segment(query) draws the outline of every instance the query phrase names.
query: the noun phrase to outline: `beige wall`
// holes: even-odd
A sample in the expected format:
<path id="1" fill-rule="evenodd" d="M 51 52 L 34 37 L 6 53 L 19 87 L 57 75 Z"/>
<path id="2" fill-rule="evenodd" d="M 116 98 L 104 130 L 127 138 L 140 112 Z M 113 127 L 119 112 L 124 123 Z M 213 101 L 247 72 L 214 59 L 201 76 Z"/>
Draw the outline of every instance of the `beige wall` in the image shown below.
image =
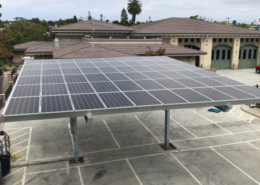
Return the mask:
<path id="1" fill-rule="evenodd" d="M 212 52 L 213 38 L 209 37 L 208 37 L 201 39 L 201 51 L 203 51 L 207 53 L 208 54 L 200 56 L 200 66 L 202 65 L 204 69 L 211 69 L 211 60 Z"/>
<path id="2" fill-rule="evenodd" d="M 169 42 L 172 46 L 173 45 L 178 46 L 179 45 L 178 42 L 178 38 L 171 38 Z"/>
<path id="3" fill-rule="evenodd" d="M 24 55 L 24 51 L 15 51 L 14 53 L 13 62 L 16 63 L 22 62 L 22 58 L 25 54 Z"/>
<path id="4" fill-rule="evenodd" d="M 232 49 L 232 53 L 231 64 L 231 68 L 238 69 L 239 62 L 239 58 L 240 42 L 240 38 L 236 37 L 238 38 L 234 38 L 234 41 L 232 47 L 231 45 Z"/>
<path id="5" fill-rule="evenodd" d="M 196 61 L 196 57 L 181 57 L 175 56 L 177 57 L 170 57 L 175 59 L 178 60 L 183 61 L 184 62 L 195 66 Z"/>

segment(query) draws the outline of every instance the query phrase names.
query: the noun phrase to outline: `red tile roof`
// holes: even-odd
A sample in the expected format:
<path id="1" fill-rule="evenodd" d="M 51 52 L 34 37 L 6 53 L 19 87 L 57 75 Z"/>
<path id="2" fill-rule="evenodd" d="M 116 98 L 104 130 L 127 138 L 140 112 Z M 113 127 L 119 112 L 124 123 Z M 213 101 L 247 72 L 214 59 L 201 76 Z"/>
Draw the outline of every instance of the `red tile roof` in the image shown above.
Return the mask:
<path id="1" fill-rule="evenodd" d="M 169 19 L 165 19 L 157 21 L 141 24 L 132 26 L 132 29 L 135 29 L 134 33 L 143 34 L 197 34 L 224 34 L 245 35 L 259 35 L 260 37 L 260 32 L 255 30 L 246 29 L 246 28 L 235 27 L 227 25 L 219 24 L 205 21 L 192 19 L 188 18 L 167 18 Z"/>

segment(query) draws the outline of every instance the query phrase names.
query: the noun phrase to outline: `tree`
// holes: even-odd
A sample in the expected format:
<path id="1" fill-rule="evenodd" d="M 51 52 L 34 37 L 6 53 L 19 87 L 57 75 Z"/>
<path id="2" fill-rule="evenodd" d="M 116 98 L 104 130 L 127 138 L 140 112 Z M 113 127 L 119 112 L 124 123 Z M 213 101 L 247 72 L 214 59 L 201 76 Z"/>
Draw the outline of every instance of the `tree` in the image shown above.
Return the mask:
<path id="1" fill-rule="evenodd" d="M 40 23 L 41 25 L 47 29 L 48 29 L 49 25 L 49 23 L 45 20 L 43 19 Z"/>
<path id="2" fill-rule="evenodd" d="M 1 34 L 3 35 L 0 35 L 0 57 L 1 59 L 5 58 L 9 58 L 14 56 L 13 52 L 12 54 L 13 48 L 12 44 L 14 40 L 15 39 L 10 36 L 5 34 Z"/>
<path id="3" fill-rule="evenodd" d="M 111 23 L 115 24 L 119 24 L 119 21 L 117 20 L 115 20 Z"/>
<path id="4" fill-rule="evenodd" d="M 76 16 L 75 14 L 73 18 L 75 24 L 76 22 L 77 24 L 78 20 Z"/>
<path id="5" fill-rule="evenodd" d="M 136 15 L 139 15 L 142 11 L 142 3 L 138 0 L 128 0 L 128 5 L 127 7 L 128 11 L 132 16 L 132 21 L 134 25 L 136 20 Z"/>
<path id="6" fill-rule="evenodd" d="M 193 16 L 190 16 L 190 19 L 198 19 L 199 16 L 197 15 Z"/>
<path id="7" fill-rule="evenodd" d="M 100 21 L 103 21 L 103 15 L 101 13 L 100 17 Z"/>
<path id="8" fill-rule="evenodd" d="M 38 24 L 40 24 L 41 20 L 40 22 L 39 18 L 32 18 L 30 21 L 30 22 Z"/>
<path id="9" fill-rule="evenodd" d="M 224 21 L 220 22 L 220 24 L 228 25 L 228 22 L 227 21 Z"/>
<path id="10" fill-rule="evenodd" d="M 28 20 L 26 18 L 20 17 L 15 17 L 14 20 L 17 21 L 26 22 Z"/>
<path id="11" fill-rule="evenodd" d="M 121 21 L 128 21 L 128 15 L 124 7 L 121 12 Z"/>
<path id="12" fill-rule="evenodd" d="M 3 33 L 11 36 L 14 37 L 14 44 L 17 44 L 32 41 L 49 41 L 50 39 L 48 36 L 46 28 L 39 24 L 32 23 L 28 22 L 23 22 L 17 21 L 19 22 L 14 22 L 8 27 L 3 31 Z"/>
<path id="13" fill-rule="evenodd" d="M 88 13 L 88 20 L 91 20 L 92 18 L 90 10 Z"/>
<path id="14" fill-rule="evenodd" d="M 237 27 L 248 28 L 249 28 L 249 25 L 244 23 L 240 23 L 236 25 Z"/>
<path id="15" fill-rule="evenodd" d="M 55 26 L 55 22 L 51 20 L 48 21 L 49 26 Z"/>
<path id="16" fill-rule="evenodd" d="M 233 20 L 232 25 L 235 26 L 236 26 L 237 23 L 236 20 Z"/>

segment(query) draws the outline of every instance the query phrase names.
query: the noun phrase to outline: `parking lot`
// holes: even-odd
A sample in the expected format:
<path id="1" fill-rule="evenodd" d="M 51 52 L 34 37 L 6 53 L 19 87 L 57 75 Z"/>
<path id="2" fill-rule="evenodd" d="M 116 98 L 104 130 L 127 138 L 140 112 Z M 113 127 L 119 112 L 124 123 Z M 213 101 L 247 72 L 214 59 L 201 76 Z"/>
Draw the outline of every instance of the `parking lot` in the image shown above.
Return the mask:
<path id="1" fill-rule="evenodd" d="M 164 112 L 161 111 L 95 116 L 92 123 L 86 123 L 83 117 L 78 119 L 79 153 L 84 159 L 84 163 L 77 165 L 70 165 L 68 160 L 48 164 L 44 161 L 73 157 L 73 144 L 69 126 L 69 118 L 61 119 L 6 123 L 2 125 L 11 138 L 11 153 L 21 157 L 11 164 L 16 167 L 11 169 L 11 173 L 3 179 L 3 185 L 20 184 L 56 184 L 93 184 L 97 185 L 118 184 L 129 185 L 140 184 L 177 184 L 181 185 L 208 184 L 240 184 L 245 185 L 260 184 L 260 169 L 259 165 L 260 159 L 260 119 L 243 112 L 237 104 L 229 113 L 212 113 L 207 111 L 209 107 L 205 108 L 171 110 L 171 127 L 170 138 L 172 143 L 178 149 L 166 152 L 158 145 L 164 141 Z M 254 73 L 253 69 L 247 70 L 224 70 L 217 73 L 250 85 L 260 84 L 260 76 Z M 31 163 L 40 162 L 43 164 L 21 167 L 17 165 L 28 162 Z"/>

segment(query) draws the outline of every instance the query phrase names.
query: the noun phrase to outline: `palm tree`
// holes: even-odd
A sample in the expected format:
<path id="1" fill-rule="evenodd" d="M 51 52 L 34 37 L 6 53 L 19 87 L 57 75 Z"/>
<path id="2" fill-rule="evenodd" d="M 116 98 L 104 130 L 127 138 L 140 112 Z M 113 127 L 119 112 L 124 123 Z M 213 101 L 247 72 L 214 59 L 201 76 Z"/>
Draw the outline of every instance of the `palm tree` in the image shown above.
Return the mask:
<path id="1" fill-rule="evenodd" d="M 142 8 L 142 3 L 138 0 L 128 0 L 128 4 L 127 8 L 129 13 L 132 14 L 132 21 L 134 25 L 136 19 L 136 15 L 139 15 L 142 11 L 141 6 Z"/>

